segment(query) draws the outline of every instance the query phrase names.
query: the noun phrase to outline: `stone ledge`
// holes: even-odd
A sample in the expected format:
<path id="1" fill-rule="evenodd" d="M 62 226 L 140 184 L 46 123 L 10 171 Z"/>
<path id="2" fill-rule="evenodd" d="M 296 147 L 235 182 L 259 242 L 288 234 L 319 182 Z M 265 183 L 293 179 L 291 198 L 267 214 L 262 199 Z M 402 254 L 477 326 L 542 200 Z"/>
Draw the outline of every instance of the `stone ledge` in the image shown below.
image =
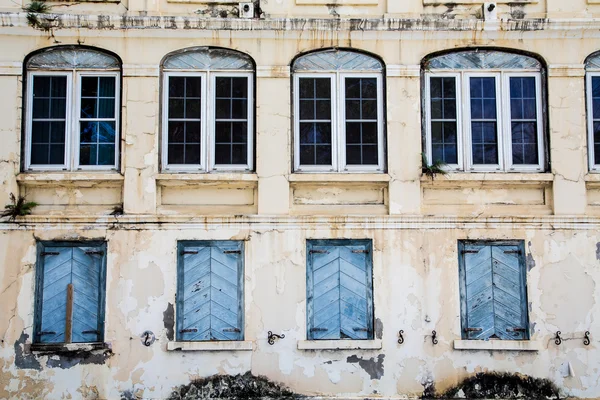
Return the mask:
<path id="1" fill-rule="evenodd" d="M 380 350 L 382 347 L 382 339 L 376 339 L 374 340 L 299 340 L 296 347 L 300 350 Z"/>
<path id="2" fill-rule="evenodd" d="M 253 351 L 253 341 L 227 341 L 185 342 L 169 341 L 167 344 L 167 350 L 170 351 Z"/>
<path id="3" fill-rule="evenodd" d="M 538 351 L 542 350 L 541 342 L 524 340 L 520 341 L 516 340 L 454 340 L 454 350 L 487 350 L 510 351 Z"/>
<path id="4" fill-rule="evenodd" d="M 288 180 L 291 182 L 311 182 L 315 183 L 324 182 L 367 182 L 372 183 L 383 182 L 389 182 L 391 179 L 390 175 L 386 173 L 294 173 L 289 175 Z"/>

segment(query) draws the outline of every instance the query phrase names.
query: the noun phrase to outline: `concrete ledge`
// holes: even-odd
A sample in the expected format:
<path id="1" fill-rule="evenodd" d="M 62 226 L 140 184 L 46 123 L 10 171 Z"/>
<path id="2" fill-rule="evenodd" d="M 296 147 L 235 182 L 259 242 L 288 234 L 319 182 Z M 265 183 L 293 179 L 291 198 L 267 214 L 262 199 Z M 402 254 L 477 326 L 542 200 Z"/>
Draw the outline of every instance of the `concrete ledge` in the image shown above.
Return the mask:
<path id="1" fill-rule="evenodd" d="M 299 340 L 296 347 L 300 350 L 378 350 L 382 348 L 382 340 L 378 339 L 374 340 Z"/>
<path id="2" fill-rule="evenodd" d="M 515 340 L 454 340 L 454 350 L 488 350 L 511 351 L 540 351 L 542 348 L 540 341 L 529 341 L 525 340 L 521 341 Z"/>
<path id="3" fill-rule="evenodd" d="M 167 344 L 167 350 L 170 351 L 253 351 L 253 343 L 250 341 L 225 341 L 203 342 L 181 342 L 169 341 Z"/>

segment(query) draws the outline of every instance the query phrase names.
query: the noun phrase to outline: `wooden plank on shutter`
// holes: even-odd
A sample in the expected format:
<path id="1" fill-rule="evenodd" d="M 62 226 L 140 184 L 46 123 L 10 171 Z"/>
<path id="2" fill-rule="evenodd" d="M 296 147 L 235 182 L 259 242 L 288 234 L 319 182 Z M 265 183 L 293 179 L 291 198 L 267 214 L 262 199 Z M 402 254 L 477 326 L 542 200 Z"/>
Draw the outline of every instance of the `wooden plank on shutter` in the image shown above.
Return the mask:
<path id="1" fill-rule="evenodd" d="M 39 303 L 36 314 L 37 341 L 41 343 L 65 343 L 66 312 L 67 304 L 67 288 L 71 281 L 71 270 L 72 248 L 68 247 L 51 247 L 49 246 L 44 248 L 44 252 L 60 253 L 57 255 L 42 257 L 38 260 L 41 271 L 40 278 L 36 295 L 38 299 Z"/>
<path id="2" fill-rule="evenodd" d="M 65 322 L 65 343 L 72 343 L 73 319 L 73 300 L 74 302 L 73 295 L 74 290 L 73 284 L 67 284 L 67 291 L 66 295 L 67 297 L 66 301 Z"/>
<path id="3" fill-rule="evenodd" d="M 497 245 L 492 247 L 492 262 L 494 289 L 495 333 L 497 337 L 504 339 L 526 339 L 526 319 L 527 306 L 526 301 L 522 296 L 523 277 L 521 272 L 520 253 L 514 246 L 507 246 Z"/>
<path id="4" fill-rule="evenodd" d="M 103 317 L 99 312 L 103 300 L 101 286 L 101 273 L 105 251 L 101 247 L 73 247 L 72 280 L 74 284 L 73 321 L 73 342 L 83 343 L 88 342 L 96 342 L 100 341 L 100 335 L 97 333 L 102 331 L 99 326 Z"/>
<path id="5" fill-rule="evenodd" d="M 481 339 L 492 332 L 494 332 L 493 303 L 493 281 L 491 265 L 491 249 L 489 246 L 477 245 L 467 245 L 461 252 L 463 260 L 461 267 L 464 271 L 464 282 L 462 288 L 464 297 L 462 306 L 464 309 L 463 327 L 468 328 L 476 327 L 479 330 L 463 330 L 463 336 L 467 339 Z"/>
<path id="6" fill-rule="evenodd" d="M 218 242 L 206 242 L 180 243 L 178 266 L 178 283 L 177 310 L 178 340 L 191 341 L 216 340 L 243 340 L 243 247 L 241 242 L 226 241 Z"/>

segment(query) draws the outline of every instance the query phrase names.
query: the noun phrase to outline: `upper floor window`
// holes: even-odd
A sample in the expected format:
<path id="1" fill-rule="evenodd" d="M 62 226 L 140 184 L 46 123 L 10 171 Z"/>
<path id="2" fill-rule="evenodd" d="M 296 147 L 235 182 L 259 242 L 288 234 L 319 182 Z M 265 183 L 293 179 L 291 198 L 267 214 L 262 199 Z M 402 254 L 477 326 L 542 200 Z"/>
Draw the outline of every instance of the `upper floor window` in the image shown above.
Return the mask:
<path id="1" fill-rule="evenodd" d="M 488 50 L 469 50 L 434 57 L 425 62 L 425 84 L 424 103 L 427 159 L 431 161 L 444 161 L 451 170 L 471 172 L 531 172 L 542 171 L 545 165 L 544 136 L 544 111 L 542 90 L 542 66 L 538 60 L 527 56 Z"/>
<path id="2" fill-rule="evenodd" d="M 254 64 L 250 57 L 242 53 L 231 50 L 202 47 L 190 49 L 168 56 L 163 63 L 163 142 L 162 161 L 163 169 L 171 171 L 206 172 L 220 170 L 253 170 L 254 97 L 253 92 Z"/>
<path id="3" fill-rule="evenodd" d="M 25 170 L 103 170 L 116 169 L 118 164 L 119 103 L 120 97 L 120 61 L 113 56 L 97 50 L 72 46 L 61 46 L 45 50 L 30 57 L 27 63 L 25 142 Z"/>
<path id="4" fill-rule="evenodd" d="M 384 170 L 384 144 L 383 65 L 381 61 L 365 54 L 349 51 L 335 49 L 311 53 L 297 58 L 294 62 L 292 68 L 294 79 L 294 170 L 300 172 L 363 172 Z"/>
<path id="5" fill-rule="evenodd" d="M 591 171 L 600 171 L 600 52 L 592 55 L 586 60 L 587 98 L 588 131 L 589 167 Z"/>

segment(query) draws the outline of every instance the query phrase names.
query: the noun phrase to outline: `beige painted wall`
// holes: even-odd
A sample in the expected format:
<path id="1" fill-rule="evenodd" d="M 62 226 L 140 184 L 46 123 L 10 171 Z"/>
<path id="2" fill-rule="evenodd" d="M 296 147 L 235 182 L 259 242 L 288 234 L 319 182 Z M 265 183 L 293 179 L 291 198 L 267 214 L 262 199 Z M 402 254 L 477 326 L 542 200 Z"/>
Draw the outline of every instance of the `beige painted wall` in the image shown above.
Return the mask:
<path id="1" fill-rule="evenodd" d="M 388 397 L 419 396 L 429 381 L 441 390 L 478 371 L 508 371 L 552 379 L 569 395 L 600 399 L 597 339 L 588 348 L 581 344 L 584 331 L 600 334 L 598 252 L 600 220 L 600 177 L 588 172 L 583 61 L 598 48 L 600 6 L 593 1 L 538 1 L 523 6 L 504 1 L 498 5 L 498 21 L 481 21 L 481 2 L 466 0 L 451 8 L 427 0 L 339 2 L 334 8 L 321 1 L 273 0 L 261 4 L 266 18 L 248 21 L 209 16 L 221 7 L 200 2 L 185 4 L 163 1 L 56 6 L 54 11 L 67 13 L 54 21 L 53 37 L 29 27 L 16 2 L 0 0 L 0 43 L 0 91 L 5 96 L 0 111 L 0 204 L 7 202 L 10 193 L 22 193 L 41 204 L 18 224 L 0 222 L 0 398 L 117 398 L 127 390 L 145 398 L 167 396 L 173 387 L 210 374 L 254 372 L 282 382 L 301 393 L 356 396 L 377 394 Z M 471 46 L 492 46 L 534 52 L 547 62 L 550 170 L 539 174 L 454 174 L 433 180 L 421 177 L 421 60 L 432 52 Z M 21 173 L 22 62 L 28 53 L 57 43 L 95 46 L 117 53 L 124 61 L 120 171 L 113 173 Z M 159 169 L 160 141 L 160 60 L 171 51 L 198 45 L 220 46 L 243 51 L 256 60 L 256 173 L 166 174 Z M 350 47 L 379 55 L 386 64 L 387 173 L 383 174 L 291 174 L 291 146 L 290 61 L 301 52 L 328 47 Z M 27 352 L 32 335 L 36 240 L 101 238 L 108 241 L 106 337 L 114 354 L 103 362 L 68 366 L 56 357 L 36 357 Z M 168 352 L 163 313 L 175 301 L 176 277 L 175 246 L 180 239 L 245 239 L 245 335 L 254 351 L 196 352 Z M 375 317 L 383 326 L 381 350 L 298 351 L 298 341 L 305 338 L 305 240 L 315 238 L 373 238 Z M 524 239 L 528 255 L 527 282 L 532 338 L 542 349 L 537 352 L 453 350 L 453 341 L 461 337 L 458 289 L 458 239 Z M 347 359 L 356 354 L 371 368 L 382 354 L 383 376 L 373 380 L 363 367 Z M 158 342 L 146 349 L 138 338 L 145 329 L 157 333 Z M 265 340 L 267 331 L 285 332 L 286 338 L 270 347 Z M 558 348 L 551 339 L 558 329 L 567 340 Z M 439 333 L 440 345 L 433 347 L 428 336 L 434 328 Z M 125 207 L 123 217 L 106 216 L 121 203 Z M 406 344 L 397 345 L 397 331 L 404 329 Z"/>

